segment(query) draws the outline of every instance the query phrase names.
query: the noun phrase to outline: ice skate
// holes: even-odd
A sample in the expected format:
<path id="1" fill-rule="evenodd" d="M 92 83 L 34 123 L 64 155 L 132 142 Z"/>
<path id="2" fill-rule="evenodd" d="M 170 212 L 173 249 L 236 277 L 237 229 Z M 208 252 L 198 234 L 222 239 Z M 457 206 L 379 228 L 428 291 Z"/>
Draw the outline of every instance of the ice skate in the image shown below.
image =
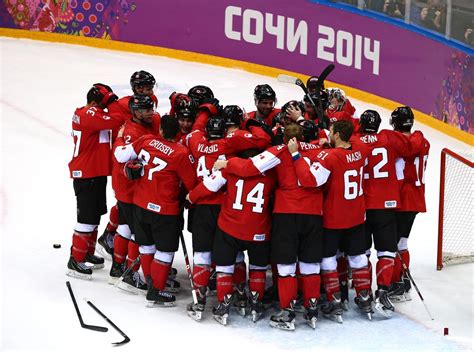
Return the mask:
<path id="1" fill-rule="evenodd" d="M 272 315 L 270 319 L 270 326 L 283 330 L 290 331 L 295 331 L 295 317 L 296 317 L 294 309 L 294 301 L 288 308 L 282 309 L 278 315 Z"/>
<path id="2" fill-rule="evenodd" d="M 347 281 L 346 282 L 342 281 L 344 282 L 340 282 L 341 300 L 341 304 L 342 308 L 346 311 L 348 311 L 349 307 L 349 289 Z"/>
<path id="3" fill-rule="evenodd" d="M 308 324 L 311 328 L 316 329 L 316 325 L 318 314 L 317 299 L 312 297 L 309 301 L 309 307 L 305 309 L 304 318 Z"/>
<path id="4" fill-rule="evenodd" d="M 192 302 L 187 305 L 187 312 L 190 317 L 194 320 L 197 321 L 201 321 L 203 313 L 205 309 L 206 301 L 206 296 L 201 294 L 199 288 L 196 292 L 197 299 L 197 303 Z"/>
<path id="5" fill-rule="evenodd" d="M 162 291 L 152 286 L 148 290 L 146 297 L 146 302 L 147 300 L 146 306 L 150 308 L 157 307 L 174 307 L 176 304 L 176 297 L 168 292 Z"/>
<path id="6" fill-rule="evenodd" d="M 87 253 L 85 259 L 85 261 L 91 264 L 92 264 L 91 270 L 97 270 L 102 269 L 105 267 L 104 262 L 104 258 L 97 256 L 96 255 Z"/>
<path id="7" fill-rule="evenodd" d="M 376 298 L 374 307 L 376 311 L 377 311 L 382 315 L 387 318 L 391 318 L 392 316 L 392 312 L 394 311 L 394 307 L 392 303 L 389 298 L 387 290 L 380 289 L 376 291 Z"/>
<path id="8" fill-rule="evenodd" d="M 170 267 L 168 278 L 169 279 L 175 279 L 177 275 L 177 269 L 172 267 Z"/>
<path id="9" fill-rule="evenodd" d="M 139 272 L 135 271 L 131 271 L 123 277 L 123 279 L 117 286 L 120 290 L 126 291 L 130 293 L 137 294 L 147 295 L 148 287 L 146 282 L 140 276 Z"/>
<path id="10" fill-rule="evenodd" d="M 178 293 L 180 290 L 181 286 L 180 284 L 177 280 L 168 278 L 166 282 L 165 288 L 164 291 L 171 293 Z"/>
<path id="11" fill-rule="evenodd" d="M 92 269 L 88 266 L 87 266 L 85 262 L 77 262 L 72 255 L 71 255 L 67 264 L 68 271 L 67 271 L 66 275 L 72 277 L 78 278 L 86 280 L 91 280 L 92 278 Z"/>
<path id="12" fill-rule="evenodd" d="M 263 314 L 265 309 L 261 300 L 259 300 L 259 296 L 258 292 L 254 291 L 251 291 L 249 300 L 250 302 L 250 309 L 252 317 L 252 320 L 254 323 L 258 321 Z"/>
<path id="13" fill-rule="evenodd" d="M 354 300 L 356 304 L 362 312 L 366 314 L 367 318 L 372 321 L 373 308 L 372 310 L 372 299 L 369 294 L 367 290 L 363 290 L 359 292 L 359 294 L 354 299 Z"/>
<path id="14" fill-rule="evenodd" d="M 213 308 L 213 318 L 218 322 L 223 325 L 227 325 L 227 319 L 229 315 L 230 306 L 232 302 L 233 298 L 233 295 L 229 294 L 228 294 L 224 297 L 224 301 L 219 303 L 217 306 Z"/>
<path id="15" fill-rule="evenodd" d="M 233 304 L 234 306 L 237 310 L 239 315 L 244 316 L 246 315 L 247 301 L 247 296 L 246 294 L 244 285 L 237 285 L 236 287 L 236 291 L 234 297 Z"/>
<path id="16" fill-rule="evenodd" d="M 336 322 L 341 323 L 343 322 L 342 316 L 343 310 L 341 300 L 341 296 L 340 292 L 336 292 L 338 293 L 334 293 L 332 301 L 328 301 L 326 305 L 321 306 L 321 310 L 325 318 L 332 320 Z"/>
<path id="17" fill-rule="evenodd" d="M 119 280 L 125 271 L 125 264 L 123 263 L 118 263 L 114 261 L 112 261 L 111 270 L 110 268 L 108 283 L 112 285 L 116 284 L 117 280 Z"/>
<path id="18" fill-rule="evenodd" d="M 96 251 L 101 254 L 104 258 L 108 260 L 112 260 L 113 258 L 113 245 L 114 247 L 113 241 L 115 233 L 115 231 L 111 232 L 106 229 L 105 229 L 103 234 L 99 237 L 97 241 L 99 245 L 98 247 L 97 245 Z"/>

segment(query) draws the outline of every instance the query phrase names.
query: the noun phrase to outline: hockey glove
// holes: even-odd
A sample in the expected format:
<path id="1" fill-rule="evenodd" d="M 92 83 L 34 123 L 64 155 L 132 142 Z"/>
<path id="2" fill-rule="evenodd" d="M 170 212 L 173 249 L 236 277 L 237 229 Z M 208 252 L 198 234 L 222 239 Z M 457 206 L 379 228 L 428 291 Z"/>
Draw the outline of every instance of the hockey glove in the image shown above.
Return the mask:
<path id="1" fill-rule="evenodd" d="M 126 176 L 129 180 L 134 180 L 138 179 L 143 176 L 144 172 L 143 164 L 140 161 L 136 160 L 131 160 L 126 163 L 124 167 L 124 172 Z"/>
<path id="2" fill-rule="evenodd" d="M 204 109 L 204 110 L 208 110 L 211 115 L 219 115 L 222 113 L 223 107 L 219 104 L 219 100 L 215 98 L 206 98 L 198 108 L 199 110 Z"/>

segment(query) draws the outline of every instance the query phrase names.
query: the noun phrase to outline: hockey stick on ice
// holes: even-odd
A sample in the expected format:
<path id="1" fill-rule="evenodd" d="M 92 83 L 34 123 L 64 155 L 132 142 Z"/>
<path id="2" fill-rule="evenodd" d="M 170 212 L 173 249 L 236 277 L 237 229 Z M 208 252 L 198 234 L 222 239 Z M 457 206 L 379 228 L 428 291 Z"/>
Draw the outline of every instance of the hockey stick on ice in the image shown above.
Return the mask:
<path id="1" fill-rule="evenodd" d="M 100 326 L 90 325 L 84 323 L 80 312 L 75 298 L 69 281 L 65 281 L 75 308 L 77 314 L 80 322 L 81 327 L 87 329 L 95 331 L 103 332 L 107 332 L 109 328 Z"/>
<path id="2" fill-rule="evenodd" d="M 409 269 L 404 262 L 399 252 L 397 252 L 397 254 L 405 271 L 406 272 L 409 279 L 415 288 L 424 306 L 427 313 L 431 319 L 431 320 L 435 320 L 434 319 L 429 310 L 420 291 L 417 286 L 411 274 Z"/>
<path id="3" fill-rule="evenodd" d="M 115 285 L 113 286 L 117 288 L 119 284 L 123 281 L 124 277 L 130 273 L 133 269 L 134 266 L 138 264 L 140 260 L 140 256 L 138 256 L 124 272 L 117 280 L 114 284 Z"/>
<path id="4" fill-rule="evenodd" d="M 196 290 L 193 281 L 190 263 L 183 234 L 181 230 L 180 235 L 181 245 L 182 245 L 185 263 L 192 290 L 192 293 L 193 303 L 196 304 L 198 303 Z"/>
<path id="5" fill-rule="evenodd" d="M 85 299 L 88 305 L 90 306 L 113 327 L 124 337 L 124 340 L 120 342 L 116 342 L 112 343 L 112 345 L 117 346 L 123 345 L 129 342 L 130 342 L 130 338 L 117 326 L 106 316 L 90 301 L 86 299 Z"/>

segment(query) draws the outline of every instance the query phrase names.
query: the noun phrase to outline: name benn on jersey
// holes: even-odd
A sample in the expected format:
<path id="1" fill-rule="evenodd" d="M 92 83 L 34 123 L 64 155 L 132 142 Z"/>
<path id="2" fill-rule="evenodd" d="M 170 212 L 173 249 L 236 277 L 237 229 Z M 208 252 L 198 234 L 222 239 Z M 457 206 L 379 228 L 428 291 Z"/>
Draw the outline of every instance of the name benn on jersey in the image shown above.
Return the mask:
<path id="1" fill-rule="evenodd" d="M 360 139 L 362 141 L 365 143 L 373 143 L 378 141 L 377 136 L 378 135 L 363 135 L 365 136 L 361 136 Z"/>
<path id="2" fill-rule="evenodd" d="M 154 139 L 155 140 L 150 141 L 149 145 L 154 148 L 169 156 L 170 155 L 174 152 L 174 149 L 164 144 L 159 141 Z"/>
<path id="3" fill-rule="evenodd" d="M 204 145 L 206 144 L 198 144 L 198 152 L 203 153 L 210 154 L 218 152 L 219 148 L 218 144 Z"/>
<path id="4" fill-rule="evenodd" d="M 347 162 L 349 163 L 358 161 L 362 159 L 362 155 L 360 151 L 357 151 L 350 154 L 346 155 Z"/>

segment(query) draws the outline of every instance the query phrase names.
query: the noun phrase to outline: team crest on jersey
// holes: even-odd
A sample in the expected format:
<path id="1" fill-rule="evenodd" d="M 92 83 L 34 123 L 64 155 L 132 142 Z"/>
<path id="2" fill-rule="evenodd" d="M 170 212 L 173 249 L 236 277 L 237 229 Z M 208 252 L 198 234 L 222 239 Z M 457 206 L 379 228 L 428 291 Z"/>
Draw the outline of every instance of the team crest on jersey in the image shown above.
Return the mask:
<path id="1" fill-rule="evenodd" d="M 385 208 L 396 208 L 397 206 L 397 201 L 393 200 L 391 201 L 385 201 Z"/>
<path id="2" fill-rule="evenodd" d="M 150 202 L 150 203 L 147 204 L 147 209 L 155 212 L 160 212 L 161 208 L 161 206 Z"/>
<path id="3" fill-rule="evenodd" d="M 72 120 L 73 123 L 80 124 L 80 116 L 79 116 L 75 114 L 74 113 Z"/>
<path id="4" fill-rule="evenodd" d="M 254 234 L 253 240 L 256 241 L 265 241 L 266 235 L 267 234 Z"/>
<path id="5" fill-rule="evenodd" d="M 78 170 L 80 171 L 72 171 L 72 177 L 75 178 L 81 178 L 82 176 L 82 171 Z"/>

